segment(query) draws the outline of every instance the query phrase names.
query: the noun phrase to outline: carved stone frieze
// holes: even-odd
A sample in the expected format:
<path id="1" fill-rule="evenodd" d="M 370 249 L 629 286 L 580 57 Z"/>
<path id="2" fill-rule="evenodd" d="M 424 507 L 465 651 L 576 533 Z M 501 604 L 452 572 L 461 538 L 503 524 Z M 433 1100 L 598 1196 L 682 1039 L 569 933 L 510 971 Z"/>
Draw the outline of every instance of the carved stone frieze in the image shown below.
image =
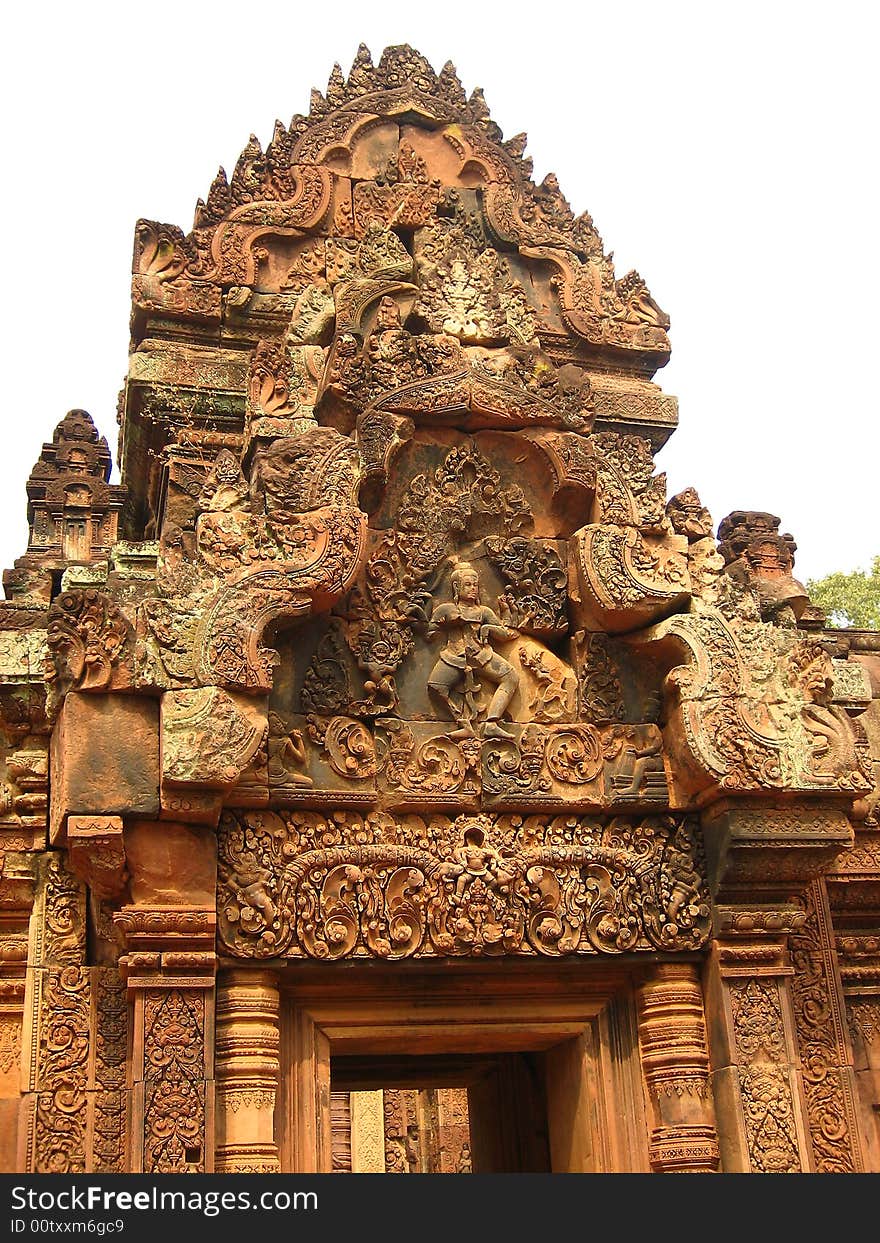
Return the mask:
<path id="1" fill-rule="evenodd" d="M 580 718 L 596 723 L 607 721 L 622 721 L 626 711 L 622 686 L 610 650 L 607 636 L 601 633 L 580 630 L 574 635 L 576 659 L 578 674 L 578 701 Z"/>
<path id="2" fill-rule="evenodd" d="M 128 1003 L 124 982 L 116 968 L 98 968 L 93 971 L 94 1027 L 95 1054 L 94 1065 L 95 1094 L 92 1127 L 93 1167 L 96 1173 L 124 1173 L 126 1166 L 126 1125 L 128 1106 L 127 1077 L 128 1049 Z"/>
<path id="3" fill-rule="evenodd" d="M 512 726 L 510 737 L 482 743 L 482 790 L 486 806 L 508 808 L 540 805 L 548 808 L 592 810 L 668 804 L 668 794 L 660 733 L 655 725 L 620 725 L 600 728 L 586 723 Z"/>
<path id="4" fill-rule="evenodd" d="M 68 868 L 63 854 L 52 851 L 40 857 L 37 872 L 37 885 L 30 957 L 29 961 L 39 967 L 54 967 L 79 966 L 85 963 L 86 937 L 86 905 L 84 887 Z"/>
<path id="5" fill-rule="evenodd" d="M 22 1139 L 24 1168 L 35 1173 L 71 1174 L 88 1172 L 117 1173 L 125 1169 L 127 1100 L 126 1065 L 128 1046 L 127 1002 L 121 978 L 115 969 L 70 966 L 35 971 L 29 986 L 33 1020 L 27 1069 L 29 1091 L 26 1125 Z"/>
<path id="6" fill-rule="evenodd" d="M 636 820 L 527 816 L 392 817 L 386 814 L 227 813 L 221 818 L 218 904 L 220 941 L 226 952 L 242 958 L 384 958 L 516 954 L 552 956 L 699 947 L 707 941 L 709 914 L 694 826 L 668 816 Z"/>
<path id="7" fill-rule="evenodd" d="M 383 800 L 390 807 L 402 809 L 424 806 L 477 809 L 481 784 L 480 766 L 481 744 L 477 735 L 452 736 L 455 731 L 432 723 L 403 721 L 389 716 L 376 726 L 377 747 L 381 765 L 379 782 Z"/>

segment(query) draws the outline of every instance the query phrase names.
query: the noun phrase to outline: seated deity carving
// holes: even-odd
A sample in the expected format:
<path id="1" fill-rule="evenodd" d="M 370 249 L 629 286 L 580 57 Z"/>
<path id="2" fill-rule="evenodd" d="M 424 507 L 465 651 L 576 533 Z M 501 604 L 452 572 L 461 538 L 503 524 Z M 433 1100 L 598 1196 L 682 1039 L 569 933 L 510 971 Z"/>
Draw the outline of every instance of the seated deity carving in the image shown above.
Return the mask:
<path id="1" fill-rule="evenodd" d="M 429 690 L 440 699 L 458 726 L 450 737 L 464 737 L 475 734 L 474 722 L 480 714 L 476 699 L 485 681 L 495 686 L 487 711 L 482 733 L 488 737 L 508 737 L 510 732 L 503 723 L 503 716 L 519 686 L 519 675 L 515 668 L 493 648 L 493 644 L 508 642 L 517 637 L 518 632 L 510 627 L 489 607 L 480 602 L 480 579 L 477 571 L 469 562 L 461 561 L 451 575 L 453 601 L 440 604 L 433 611 L 427 633 L 429 639 L 442 632 L 446 640 L 428 679 Z"/>
<path id="2" fill-rule="evenodd" d="M 644 747 L 630 741 L 624 745 L 624 761 L 620 778 L 629 778 L 628 783 L 617 792 L 623 797 L 636 796 L 653 781 L 663 780 L 662 739 L 658 732 L 657 737 L 650 739 Z"/>

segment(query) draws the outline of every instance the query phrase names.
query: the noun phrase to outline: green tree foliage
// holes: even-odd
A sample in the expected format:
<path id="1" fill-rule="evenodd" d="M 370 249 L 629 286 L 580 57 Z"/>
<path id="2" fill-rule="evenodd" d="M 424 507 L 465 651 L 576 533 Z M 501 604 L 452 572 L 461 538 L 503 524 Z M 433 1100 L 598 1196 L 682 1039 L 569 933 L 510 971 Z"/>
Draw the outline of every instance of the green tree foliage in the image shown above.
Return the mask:
<path id="1" fill-rule="evenodd" d="M 874 630 L 880 630 L 880 555 L 874 557 L 870 571 L 856 570 L 849 573 L 835 572 L 817 580 L 809 580 L 806 584 L 812 603 L 819 606 L 827 613 L 830 623 L 840 626 Z"/>

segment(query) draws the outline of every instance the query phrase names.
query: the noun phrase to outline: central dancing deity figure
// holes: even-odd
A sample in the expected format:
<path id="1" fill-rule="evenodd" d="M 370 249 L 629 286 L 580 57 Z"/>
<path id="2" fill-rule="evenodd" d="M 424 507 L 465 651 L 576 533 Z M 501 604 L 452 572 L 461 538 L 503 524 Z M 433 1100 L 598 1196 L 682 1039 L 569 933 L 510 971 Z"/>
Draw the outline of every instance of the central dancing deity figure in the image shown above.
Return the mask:
<path id="1" fill-rule="evenodd" d="M 458 726 L 451 737 L 462 737 L 475 734 L 473 723 L 478 715 L 476 697 L 484 681 L 496 686 L 487 710 L 483 734 L 488 737 L 509 737 L 509 732 L 502 723 L 502 717 L 518 688 L 519 676 L 515 668 L 492 648 L 492 643 L 507 642 L 517 637 L 517 631 L 506 625 L 491 608 L 480 603 L 480 579 L 477 570 L 469 562 L 460 562 L 451 575 L 453 601 L 441 604 L 433 611 L 427 633 L 431 639 L 441 630 L 445 635 L 445 644 L 429 676 L 428 688 L 441 699 Z"/>

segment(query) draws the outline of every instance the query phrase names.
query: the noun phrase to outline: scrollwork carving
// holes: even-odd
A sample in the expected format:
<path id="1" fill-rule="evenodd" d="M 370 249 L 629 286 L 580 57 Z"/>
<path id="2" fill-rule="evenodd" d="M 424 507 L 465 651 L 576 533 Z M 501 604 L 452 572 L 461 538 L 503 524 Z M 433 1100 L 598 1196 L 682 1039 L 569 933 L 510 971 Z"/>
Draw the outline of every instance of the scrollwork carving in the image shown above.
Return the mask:
<path id="1" fill-rule="evenodd" d="M 116 602 L 102 591 L 90 590 L 66 592 L 57 598 L 50 611 L 47 638 L 52 664 L 46 675 L 52 694 L 52 703 L 56 710 L 67 690 L 102 691 L 111 688 L 120 689 L 130 683 L 130 671 L 125 668 L 124 656 L 132 634 L 132 627 Z"/>
<path id="2" fill-rule="evenodd" d="M 408 815 L 400 826 L 383 812 L 322 818 L 314 813 L 278 815 L 225 813 L 220 827 L 220 938 L 229 953 L 245 958 L 303 957 L 320 959 L 522 954 L 554 956 L 703 946 L 708 933 L 708 906 L 698 842 L 692 825 L 672 817 L 655 817 L 633 822 L 618 817 L 606 824 L 579 818 L 460 816 L 454 823 L 437 815 L 426 822 Z"/>
<path id="3" fill-rule="evenodd" d="M 72 966 L 42 973 L 39 1010 L 39 1044 L 32 1158 L 35 1173 L 73 1174 L 85 1172 L 87 1149 L 87 1099 L 90 1020 L 90 981 L 87 969 Z"/>
<path id="4" fill-rule="evenodd" d="M 486 542 L 490 556 L 509 584 L 503 599 L 508 611 L 509 624 L 521 632 L 554 637 L 565 633 L 568 627 L 566 606 L 568 581 L 566 569 L 559 555 L 552 545 L 517 537 L 506 539 L 491 536 Z"/>
<path id="5" fill-rule="evenodd" d="M 820 1172 L 858 1173 L 862 1167 L 855 1107 L 845 1067 L 848 1061 L 845 1036 L 845 1019 L 842 1013 L 833 973 L 833 950 L 829 942 L 829 920 L 827 900 L 822 881 L 814 881 L 805 892 L 803 901 L 806 917 L 803 926 L 792 933 L 788 941 L 795 972 L 792 978 L 792 991 L 798 1044 L 803 1071 L 808 1123 L 816 1170 Z"/>

